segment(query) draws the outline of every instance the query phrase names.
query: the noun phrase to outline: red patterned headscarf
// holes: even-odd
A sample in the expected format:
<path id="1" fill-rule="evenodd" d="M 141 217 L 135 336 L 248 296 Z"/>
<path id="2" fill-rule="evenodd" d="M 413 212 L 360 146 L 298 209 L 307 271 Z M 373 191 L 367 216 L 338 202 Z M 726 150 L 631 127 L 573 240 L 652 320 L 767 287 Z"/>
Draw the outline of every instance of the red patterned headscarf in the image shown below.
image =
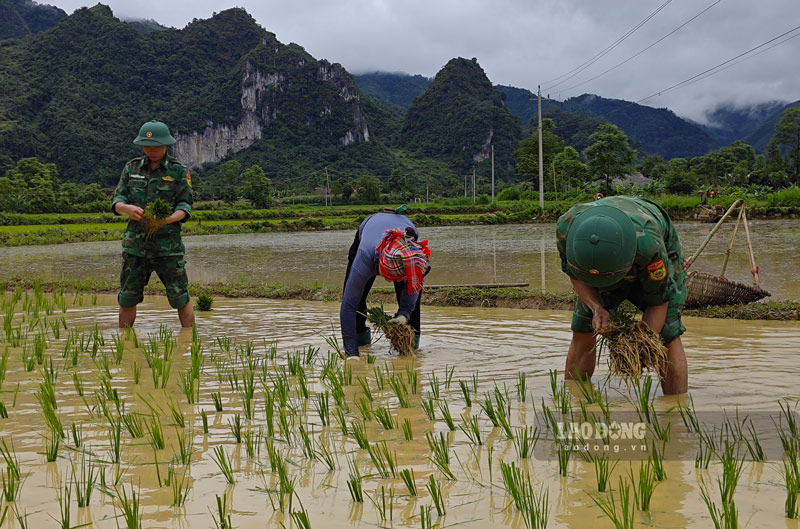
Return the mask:
<path id="1" fill-rule="evenodd" d="M 423 290 L 424 275 L 429 268 L 430 251 L 427 240 L 416 241 L 400 229 L 396 228 L 385 231 L 381 241 L 376 250 L 379 254 L 379 272 L 387 281 L 396 282 L 405 280 L 407 284 L 407 292 L 412 295 Z"/>

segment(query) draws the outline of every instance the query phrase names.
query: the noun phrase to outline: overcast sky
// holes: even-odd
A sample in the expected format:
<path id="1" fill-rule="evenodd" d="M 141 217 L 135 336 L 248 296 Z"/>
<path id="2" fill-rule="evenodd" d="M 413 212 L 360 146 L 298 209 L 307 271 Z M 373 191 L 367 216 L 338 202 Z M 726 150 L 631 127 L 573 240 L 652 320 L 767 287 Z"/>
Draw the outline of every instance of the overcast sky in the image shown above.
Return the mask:
<path id="1" fill-rule="evenodd" d="M 519 0 L 239 0 L 229 1 L 193 0 L 105 0 L 119 18 L 151 18 L 167 26 L 182 28 L 194 18 L 206 18 L 229 7 L 242 6 L 263 26 L 284 43 L 297 42 L 315 57 L 343 64 L 352 74 L 373 71 L 399 71 L 433 77 L 451 57 L 476 57 L 492 82 L 533 90 L 541 83 L 544 94 L 560 99 L 587 93 L 635 101 L 642 100 L 734 57 L 800 25 L 800 0 Z M 768 50 L 710 77 L 641 102 L 656 107 L 668 107 L 680 115 L 702 120 L 704 111 L 724 102 L 742 105 L 772 101 L 794 101 L 800 99 L 800 29 L 786 37 L 798 36 Z M 663 8 L 633 34 L 584 71 L 558 85 L 553 81 L 591 59 L 665 4 Z M 631 57 L 717 2 L 713 7 L 681 29 L 632 60 L 597 79 L 578 85 Z M 89 3 L 83 0 L 39 0 L 59 6 L 69 13 Z"/>

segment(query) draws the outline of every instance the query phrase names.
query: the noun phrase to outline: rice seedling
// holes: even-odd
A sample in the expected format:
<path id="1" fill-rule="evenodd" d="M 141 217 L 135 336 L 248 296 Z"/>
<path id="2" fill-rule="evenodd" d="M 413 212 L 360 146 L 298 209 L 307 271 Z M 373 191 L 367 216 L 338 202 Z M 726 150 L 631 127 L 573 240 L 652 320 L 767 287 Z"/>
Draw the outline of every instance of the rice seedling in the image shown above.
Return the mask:
<path id="1" fill-rule="evenodd" d="M 323 393 L 317 393 L 314 405 L 320 419 L 322 426 L 326 427 L 330 425 L 330 416 L 329 393 L 327 390 Z"/>
<path id="2" fill-rule="evenodd" d="M 5 403 L 2 401 L 0 401 L 0 419 L 7 419 L 8 417 L 8 412 Z"/>
<path id="3" fill-rule="evenodd" d="M 651 449 L 648 456 L 648 461 L 652 464 L 656 479 L 659 482 L 666 480 L 666 472 L 663 463 L 665 447 L 666 447 L 666 441 L 662 441 L 660 449 L 655 440 L 653 440 L 651 444 Z"/>
<path id="4" fill-rule="evenodd" d="M 317 444 L 318 449 L 314 453 L 314 457 L 320 462 L 327 466 L 329 472 L 335 471 L 337 460 L 335 454 L 330 449 L 328 442 L 323 442 L 321 438 L 319 438 Z"/>
<path id="5" fill-rule="evenodd" d="M 27 512 L 23 510 L 21 513 L 15 505 L 14 515 L 17 520 L 20 529 L 28 529 L 27 516 L 28 516 Z M 2 520 L 0 520 L 0 525 L 2 525 Z M 5 509 L 8 509 L 7 505 Z"/>
<path id="6" fill-rule="evenodd" d="M 61 529 L 72 529 L 73 527 L 71 523 L 71 505 L 72 485 L 71 481 L 67 480 L 63 484 L 63 486 L 57 489 L 57 497 L 59 505 L 59 518 L 57 519 L 51 515 L 50 515 L 58 524 Z"/>
<path id="7" fill-rule="evenodd" d="M 28 352 L 27 347 L 23 347 L 22 354 L 23 365 L 26 372 L 32 372 L 34 369 L 36 364 L 35 362 L 35 358 L 33 355 L 29 355 Z"/>
<path id="8" fill-rule="evenodd" d="M 434 398 L 429 396 L 428 398 L 423 398 L 421 401 L 421 405 L 429 421 L 435 421 L 435 403 Z"/>
<path id="9" fill-rule="evenodd" d="M 442 400 L 437 404 L 442 416 L 442 419 L 448 427 L 449 431 L 456 431 L 456 426 L 453 420 L 452 416 L 450 412 L 449 406 L 446 400 Z"/>
<path id="10" fill-rule="evenodd" d="M 373 372 L 375 376 L 376 386 L 379 391 L 383 391 L 385 387 L 386 382 L 386 378 L 382 370 L 377 367 L 379 366 L 373 366 Z"/>
<path id="11" fill-rule="evenodd" d="M 303 399 L 308 399 L 310 394 L 309 393 L 306 374 L 305 373 L 305 369 L 301 366 L 296 377 L 298 385 L 299 393 Z"/>
<path id="12" fill-rule="evenodd" d="M 728 443 L 726 440 L 720 457 L 720 461 L 722 465 L 722 480 L 719 487 L 723 505 L 730 503 L 732 504 L 735 491 L 743 468 L 744 460 L 739 458 L 737 447 L 739 443 Z"/>
<path id="13" fill-rule="evenodd" d="M 275 401 L 273 393 L 269 388 L 265 387 L 265 417 L 267 432 L 267 437 L 274 437 L 274 421 Z"/>
<path id="14" fill-rule="evenodd" d="M 2 498 L 8 503 L 16 502 L 15 501 L 22 486 L 22 482 L 19 473 L 19 468 L 7 463 L 5 474 L 0 473 L 0 486 L 2 486 Z"/>
<path id="15" fill-rule="evenodd" d="M 573 445 L 569 440 L 566 440 L 556 443 L 557 458 L 559 471 L 559 475 L 566 477 L 571 454 L 573 451 Z"/>
<path id="16" fill-rule="evenodd" d="M 758 462 L 762 462 L 766 461 L 766 456 L 753 423 L 752 420 L 748 422 L 748 432 L 750 433 L 750 437 L 742 436 L 749 454 L 752 460 Z"/>
<path id="17" fill-rule="evenodd" d="M 382 441 L 373 445 L 368 445 L 367 448 L 371 460 L 381 478 L 386 479 L 391 476 L 396 478 L 396 452 L 392 452 L 389 450 L 386 442 Z"/>
<path id="18" fill-rule="evenodd" d="M 212 459 L 218 467 L 229 484 L 234 484 L 235 482 L 234 476 L 231 467 L 229 456 L 222 446 L 213 447 L 213 452 L 211 455 Z"/>
<path id="19" fill-rule="evenodd" d="M 355 460 L 349 458 L 348 463 L 350 469 L 347 484 L 352 500 L 357 503 L 363 503 L 363 493 L 362 482 L 363 480 Z"/>
<path id="20" fill-rule="evenodd" d="M 510 416 L 510 410 L 498 397 L 499 394 L 496 394 L 495 416 L 497 421 L 504 432 L 506 439 L 510 440 L 514 440 L 514 432 L 511 425 Z"/>
<path id="21" fill-rule="evenodd" d="M 522 516 L 524 523 L 528 529 L 545 529 L 549 517 L 548 492 L 543 489 L 537 494 L 534 490 L 528 473 L 524 473 L 513 461 L 510 466 L 501 460 L 501 473 L 506 491 L 511 497 L 515 506 Z"/>
<path id="22" fill-rule="evenodd" d="M 136 439 L 144 437 L 144 423 L 141 414 L 133 412 L 134 413 L 123 413 L 120 415 L 120 419 L 123 425 L 132 438 Z"/>
<path id="23" fill-rule="evenodd" d="M 420 505 L 420 513 L 421 529 L 435 529 L 432 521 L 431 512 L 432 506 L 428 506 Z"/>
<path id="24" fill-rule="evenodd" d="M 173 469 L 172 473 L 172 477 L 170 480 L 170 485 L 172 492 L 172 507 L 180 507 L 184 505 L 188 499 L 191 486 L 191 480 L 188 475 L 188 469 L 181 474 L 180 479 L 178 479 L 177 474 Z"/>
<path id="25" fill-rule="evenodd" d="M 228 511 L 227 495 L 223 494 L 223 496 L 216 495 L 217 515 L 215 516 L 213 512 L 211 513 L 214 524 L 217 529 L 233 529 L 233 525 L 231 517 Z"/>
<path id="26" fill-rule="evenodd" d="M 435 372 L 431 371 L 429 381 L 429 386 L 434 399 L 440 399 L 440 383 L 437 376 Z"/>
<path id="27" fill-rule="evenodd" d="M 525 402 L 526 398 L 526 374 L 523 372 L 518 372 L 517 377 L 517 381 L 515 385 L 518 401 Z"/>
<path id="28" fill-rule="evenodd" d="M 793 519 L 798 518 L 798 493 L 800 493 L 800 469 L 798 466 L 798 459 L 783 459 L 785 485 L 786 489 L 785 514 L 786 518 Z"/>
<path id="29" fill-rule="evenodd" d="M 430 432 L 427 432 L 426 437 L 431 453 L 429 457 L 430 461 L 446 476 L 451 480 L 455 480 L 455 477 L 450 467 L 449 441 L 441 431 L 437 437 Z"/>
<path id="30" fill-rule="evenodd" d="M 710 497 L 705 485 L 701 484 L 701 498 L 707 507 L 715 529 L 738 529 L 738 512 L 734 503 L 723 503 L 721 511 L 716 505 Z"/>
<path id="31" fill-rule="evenodd" d="M 297 511 L 297 510 L 290 512 L 290 516 L 294 524 L 300 529 L 311 529 L 311 523 L 309 517 L 308 512 L 303 505 L 301 501 L 300 503 L 301 510 Z M 298 500 L 299 502 L 299 495 Z"/>
<path id="32" fill-rule="evenodd" d="M 314 452 L 312 442 L 304 426 L 301 424 L 298 429 L 300 437 L 302 451 L 304 456 L 308 459 L 314 458 Z"/>
<path id="33" fill-rule="evenodd" d="M 179 431 L 177 435 L 178 445 L 179 451 L 175 458 L 179 462 L 183 465 L 187 466 L 191 464 L 194 444 L 193 437 L 193 432 L 189 432 L 188 437 L 184 431 Z"/>
<path id="34" fill-rule="evenodd" d="M 465 402 L 465 406 L 469 408 L 472 406 L 471 394 L 469 388 L 467 384 L 464 380 L 459 380 L 459 385 Z"/>
<path id="35" fill-rule="evenodd" d="M 413 435 L 411 423 L 408 418 L 405 418 L 402 424 L 402 429 L 405 441 L 409 441 L 413 440 Z"/>
<path id="36" fill-rule="evenodd" d="M 707 469 L 709 465 L 712 456 L 716 451 L 715 439 L 714 439 L 713 435 L 705 433 L 702 429 L 699 429 L 697 438 L 698 440 L 698 447 L 695 460 L 695 467 Z"/>
<path id="37" fill-rule="evenodd" d="M 361 449 L 368 449 L 369 444 L 366 433 L 365 422 L 355 420 L 351 422 L 351 426 L 350 430 L 356 442 Z"/>
<path id="38" fill-rule="evenodd" d="M 56 461 L 61 443 L 61 437 L 54 433 L 52 431 L 50 436 L 44 436 L 45 444 L 45 456 L 47 462 L 52 462 Z"/>
<path id="39" fill-rule="evenodd" d="M 9 349 L 7 345 L 6 345 L 3 351 L 0 355 L 0 389 L 2 389 L 2 386 L 6 378 L 7 374 L 7 367 L 9 356 Z"/>
<path id="40" fill-rule="evenodd" d="M 367 400 L 363 398 L 360 398 L 357 404 L 360 413 L 364 421 L 371 421 L 373 414 L 372 403 Z"/>
<path id="41" fill-rule="evenodd" d="M 357 377 L 358 383 L 362 389 L 364 395 L 370 402 L 374 401 L 374 397 L 371 391 L 368 380 L 364 377 Z"/>
<path id="42" fill-rule="evenodd" d="M 190 370 L 188 370 L 180 377 L 181 391 L 186 398 L 188 404 L 193 404 L 196 402 L 199 391 L 199 386 L 196 379 L 194 379 Z"/>
<path id="43" fill-rule="evenodd" d="M 598 352 L 605 350 L 608 352 L 608 362 L 612 374 L 619 376 L 627 382 L 635 381 L 641 377 L 644 368 L 651 369 L 660 375 L 666 372 L 667 364 L 667 351 L 658 334 L 643 321 L 634 321 L 634 314 L 624 310 L 617 310 L 612 313 L 612 319 L 607 326 L 601 329 L 597 329 L 596 333 L 600 338 L 597 346 Z"/>
<path id="44" fill-rule="evenodd" d="M 242 423 L 240 414 L 235 414 L 233 418 L 228 420 L 229 428 L 235 440 L 236 444 L 241 444 L 242 440 Z"/>
<path id="45" fill-rule="evenodd" d="M 347 422 L 347 417 L 341 407 L 337 407 L 334 413 L 334 417 L 343 436 L 349 435 L 349 428 Z"/>
<path id="46" fill-rule="evenodd" d="M 212 391 L 211 396 L 215 409 L 216 412 L 222 412 L 223 408 L 221 400 L 221 394 L 218 392 L 213 392 Z"/>
<path id="47" fill-rule="evenodd" d="M 135 385 L 138 385 L 140 381 L 141 373 L 141 366 L 137 361 L 133 361 L 132 367 L 133 381 Z"/>
<path id="48" fill-rule="evenodd" d="M 35 393 L 36 400 L 39 401 L 45 421 L 50 430 L 61 438 L 65 438 L 65 433 L 61 421 L 56 412 L 55 407 L 51 400 L 51 399 L 55 399 L 54 393 L 51 397 L 48 397 L 40 391 Z"/>
<path id="49" fill-rule="evenodd" d="M 591 458 L 594 465 L 598 492 L 606 492 L 610 477 L 618 463 L 618 459 L 611 464 L 608 453 L 604 453 L 593 455 Z"/>
<path id="50" fill-rule="evenodd" d="M 472 444 L 477 445 L 483 445 L 483 442 L 477 416 L 466 417 L 468 415 L 462 415 L 462 422 L 459 426 L 459 428 L 467 437 Z"/>
<path id="51" fill-rule="evenodd" d="M 385 486 L 381 486 L 381 491 L 379 496 L 376 489 L 374 496 L 366 495 L 375 508 L 382 526 L 386 522 L 388 513 L 388 520 L 393 520 L 393 511 L 394 489 L 390 489 L 387 501 L 387 496 Z"/>
<path id="52" fill-rule="evenodd" d="M 389 410 L 385 407 L 381 406 L 374 410 L 374 415 L 377 421 L 382 425 L 385 430 L 390 430 L 396 428 L 396 421 Z"/>
<path id="53" fill-rule="evenodd" d="M 403 469 L 400 473 L 401 478 L 405 484 L 409 492 L 412 497 L 417 497 L 417 490 L 416 486 L 414 470 L 412 469 Z"/>
<path id="54" fill-rule="evenodd" d="M 81 462 L 80 476 L 76 476 L 76 469 L 74 463 L 72 466 L 72 480 L 75 486 L 76 498 L 77 503 L 80 508 L 88 506 L 97 480 L 97 470 L 90 459 L 84 456 Z"/>
<path id="55" fill-rule="evenodd" d="M 74 447 L 77 449 L 81 447 L 83 443 L 83 428 L 81 424 L 76 423 L 72 423 L 71 428 L 73 443 Z"/>
<path id="56" fill-rule="evenodd" d="M 613 490 L 609 491 L 607 498 L 593 493 L 588 493 L 595 503 L 611 521 L 616 529 L 633 529 L 636 505 L 635 501 L 631 501 L 630 485 L 620 476 L 618 490 L 620 495 L 619 506 L 615 500 Z"/>
<path id="57" fill-rule="evenodd" d="M 180 408 L 180 405 L 176 405 L 170 400 L 168 400 L 167 405 L 170 411 L 175 425 L 180 428 L 185 428 L 186 426 L 185 416 Z"/>
<path id="58" fill-rule="evenodd" d="M 153 448 L 155 450 L 160 450 L 164 449 L 166 445 L 160 420 L 154 413 L 145 425 L 149 439 L 149 443 Z"/>
<path id="59" fill-rule="evenodd" d="M 497 414 L 497 410 L 495 408 L 494 402 L 490 394 L 486 392 L 483 402 L 479 403 L 481 408 L 486 415 L 489 419 L 494 427 L 498 427 L 500 424 L 498 420 Z"/>
<path id="60" fill-rule="evenodd" d="M 533 451 L 540 437 L 538 429 L 531 426 L 521 426 L 516 429 L 517 431 L 514 437 L 514 443 L 517 455 L 523 459 L 529 458 L 533 453 Z"/>
<path id="61" fill-rule="evenodd" d="M 380 329 L 389 341 L 392 349 L 403 355 L 413 355 L 415 337 L 413 328 L 407 324 L 400 324 L 390 323 L 391 316 L 385 312 L 382 305 L 367 309 L 366 314 L 367 321 L 373 324 L 374 327 Z"/>
<path id="62" fill-rule="evenodd" d="M 109 445 L 111 461 L 116 464 L 120 463 L 121 459 L 121 427 L 122 429 L 121 421 L 110 421 L 110 426 L 106 433 L 107 433 L 107 438 Z"/>
<path id="63" fill-rule="evenodd" d="M 438 516 L 440 517 L 447 513 L 441 489 L 441 484 L 437 482 L 431 473 L 426 487 L 431 497 L 433 504 L 437 511 Z"/>
<path id="64" fill-rule="evenodd" d="M 200 414 L 202 423 L 203 431 L 204 435 L 209 433 L 208 424 L 208 418 L 207 414 L 205 410 L 201 410 Z"/>
<path id="65" fill-rule="evenodd" d="M 399 404 L 401 408 L 409 408 L 409 398 L 408 400 L 409 392 L 406 383 L 401 378 L 401 377 L 395 374 L 388 381 L 389 384 L 398 400 Z"/>
<path id="66" fill-rule="evenodd" d="M 655 487 L 658 483 L 656 479 L 655 471 L 651 461 L 642 462 L 639 468 L 638 481 L 635 479 L 633 469 L 629 467 L 629 474 L 634 496 L 634 500 L 639 510 L 647 512 L 650 510 L 650 503 Z"/>
<path id="67" fill-rule="evenodd" d="M 677 408 L 683 422 L 689 433 L 696 433 L 700 432 L 700 426 L 697 418 L 695 406 L 694 405 L 693 398 L 690 394 L 687 404 L 678 403 Z"/>

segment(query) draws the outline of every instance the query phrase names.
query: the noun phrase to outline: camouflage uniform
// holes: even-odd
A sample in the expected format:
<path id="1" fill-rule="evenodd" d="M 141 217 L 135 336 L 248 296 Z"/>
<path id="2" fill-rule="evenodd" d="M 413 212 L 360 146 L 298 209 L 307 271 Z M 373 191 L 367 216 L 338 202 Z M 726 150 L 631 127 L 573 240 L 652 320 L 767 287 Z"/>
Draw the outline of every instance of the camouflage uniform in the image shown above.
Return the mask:
<path id="1" fill-rule="evenodd" d="M 124 202 L 144 209 L 153 200 L 160 198 L 172 206 L 173 211 L 184 210 L 187 216 L 180 222 L 163 225 L 151 238 L 147 238 L 143 221 L 129 220 L 123 241 L 123 265 L 120 278 L 121 286 L 118 301 L 121 307 L 133 307 L 143 300 L 143 289 L 148 282 L 152 271 L 156 272 L 164 285 L 170 305 L 174 308 L 181 308 L 189 302 L 188 285 L 184 257 L 185 250 L 181 236 L 181 223 L 189 219 L 193 198 L 190 173 L 171 156 L 166 156 L 155 169 L 151 169 L 150 162 L 146 155 L 129 161 L 124 167 L 113 198 L 112 211 L 117 203 Z"/>
<path id="2" fill-rule="evenodd" d="M 557 245 L 561 258 L 562 270 L 570 276 L 575 277 L 566 260 L 566 244 L 567 234 L 574 219 L 579 213 L 596 206 L 612 206 L 626 213 L 632 220 L 637 236 L 637 249 L 632 267 L 621 281 L 608 287 L 598 288 L 604 309 L 613 310 L 624 300 L 629 300 L 641 310 L 668 302 L 666 321 L 660 334 L 663 343 L 667 344 L 684 333 L 685 329 L 681 321 L 681 312 L 687 296 L 686 275 L 683 265 L 683 250 L 674 226 L 666 212 L 657 205 L 645 199 L 617 196 L 575 206 L 557 220 Z M 593 313 L 579 298 L 573 315 L 571 329 L 575 332 L 589 333 L 594 331 L 592 325 Z"/>

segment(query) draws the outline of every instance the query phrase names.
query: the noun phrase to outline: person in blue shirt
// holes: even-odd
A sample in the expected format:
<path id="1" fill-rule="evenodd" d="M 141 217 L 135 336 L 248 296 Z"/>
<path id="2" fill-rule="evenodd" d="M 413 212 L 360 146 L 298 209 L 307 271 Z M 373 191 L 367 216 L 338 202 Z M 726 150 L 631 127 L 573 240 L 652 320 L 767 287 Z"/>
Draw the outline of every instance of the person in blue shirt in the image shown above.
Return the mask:
<path id="1" fill-rule="evenodd" d="M 340 323 L 345 353 L 349 358 L 359 356 L 358 346 L 369 344 L 371 340 L 370 331 L 366 324 L 366 300 L 376 277 L 380 275 L 394 284 L 399 309 L 391 321 L 402 324 L 409 323 L 415 332 L 415 349 L 419 346 L 420 324 L 420 296 L 424 276 L 430 269 L 427 241 L 420 241 L 416 227 L 406 216 L 396 213 L 377 213 L 366 218 L 359 227 L 349 252 L 342 303 L 340 309 Z"/>

